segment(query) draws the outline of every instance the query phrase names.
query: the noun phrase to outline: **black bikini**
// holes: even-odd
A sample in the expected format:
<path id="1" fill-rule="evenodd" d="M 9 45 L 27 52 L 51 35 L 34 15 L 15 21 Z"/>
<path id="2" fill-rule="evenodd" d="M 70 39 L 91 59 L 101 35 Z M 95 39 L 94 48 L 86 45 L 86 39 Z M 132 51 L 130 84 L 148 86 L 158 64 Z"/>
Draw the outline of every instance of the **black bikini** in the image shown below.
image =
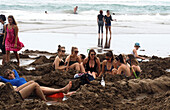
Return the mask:
<path id="1" fill-rule="evenodd" d="M 112 69 L 107 69 L 107 61 L 105 67 L 105 72 L 108 71 L 110 71 L 111 72 L 114 67 L 113 64 L 111 68 Z"/>
<path id="2" fill-rule="evenodd" d="M 94 67 L 90 67 L 89 65 L 89 61 L 90 61 L 88 58 L 88 62 L 86 64 L 86 71 L 95 72 L 97 72 L 97 66 L 96 59 L 94 59 L 95 62 Z"/>

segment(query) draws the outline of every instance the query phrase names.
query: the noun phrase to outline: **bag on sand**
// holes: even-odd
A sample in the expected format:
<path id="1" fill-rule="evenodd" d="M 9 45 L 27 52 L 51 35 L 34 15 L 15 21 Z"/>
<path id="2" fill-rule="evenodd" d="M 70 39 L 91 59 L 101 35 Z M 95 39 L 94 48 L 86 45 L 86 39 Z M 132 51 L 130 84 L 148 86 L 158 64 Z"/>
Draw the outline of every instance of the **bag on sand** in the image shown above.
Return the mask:
<path id="1" fill-rule="evenodd" d="M 74 78 L 78 79 L 79 78 L 81 82 L 79 83 L 82 85 L 86 84 L 90 84 L 90 81 L 94 80 L 94 77 L 87 73 L 77 73 L 79 74 L 75 74 L 74 77 Z"/>

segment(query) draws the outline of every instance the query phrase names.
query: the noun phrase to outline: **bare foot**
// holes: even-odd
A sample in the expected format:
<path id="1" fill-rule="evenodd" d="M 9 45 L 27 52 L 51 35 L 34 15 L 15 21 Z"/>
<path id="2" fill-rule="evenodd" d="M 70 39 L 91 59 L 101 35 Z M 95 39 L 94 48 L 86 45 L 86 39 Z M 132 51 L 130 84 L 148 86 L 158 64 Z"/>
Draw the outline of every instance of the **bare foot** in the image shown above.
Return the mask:
<path id="1" fill-rule="evenodd" d="M 72 86 L 72 81 L 70 81 L 63 89 L 63 93 L 67 94 L 68 93 Z"/>
<path id="2" fill-rule="evenodd" d="M 71 92 L 67 92 L 69 93 L 63 95 L 67 96 L 70 96 L 75 93 L 77 92 L 75 91 Z"/>

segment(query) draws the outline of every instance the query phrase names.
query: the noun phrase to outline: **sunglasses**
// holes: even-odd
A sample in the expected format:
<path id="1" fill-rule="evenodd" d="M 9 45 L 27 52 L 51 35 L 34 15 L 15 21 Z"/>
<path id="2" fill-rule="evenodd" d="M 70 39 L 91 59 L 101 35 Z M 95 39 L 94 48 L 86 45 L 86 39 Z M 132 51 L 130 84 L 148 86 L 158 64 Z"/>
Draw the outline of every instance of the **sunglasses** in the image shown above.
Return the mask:
<path id="1" fill-rule="evenodd" d="M 67 51 L 63 50 L 62 50 L 63 53 Z"/>
<path id="2" fill-rule="evenodd" d="M 78 53 L 80 51 L 75 51 L 73 52 Z"/>
<path id="3" fill-rule="evenodd" d="M 8 76 L 13 73 L 13 71 L 9 71 L 7 74 L 7 76 Z"/>
<path id="4" fill-rule="evenodd" d="M 95 54 L 91 54 L 91 56 L 95 56 Z"/>

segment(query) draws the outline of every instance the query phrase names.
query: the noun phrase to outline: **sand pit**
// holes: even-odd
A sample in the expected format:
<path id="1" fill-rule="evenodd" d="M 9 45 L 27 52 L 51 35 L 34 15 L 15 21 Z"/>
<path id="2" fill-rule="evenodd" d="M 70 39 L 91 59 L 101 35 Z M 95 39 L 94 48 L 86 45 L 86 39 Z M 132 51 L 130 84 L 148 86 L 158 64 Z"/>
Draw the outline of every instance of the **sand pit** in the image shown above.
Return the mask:
<path id="1" fill-rule="evenodd" d="M 163 109 L 167 110 L 170 109 L 170 75 L 168 70 L 170 66 L 170 57 L 166 58 L 153 57 L 149 58 L 149 61 L 140 63 L 142 70 L 142 74 L 140 75 L 140 79 L 127 78 L 122 75 L 117 75 L 113 76 L 107 75 L 105 77 L 106 86 L 104 87 L 100 85 L 101 78 L 97 78 L 97 80 L 93 81 L 89 84 L 81 85 L 79 79 L 76 80 L 72 78 L 76 72 L 71 70 L 67 72 L 59 71 L 55 71 L 53 67 L 51 66 L 53 61 L 55 57 L 55 54 L 46 52 L 32 51 L 27 50 L 27 51 L 23 53 L 23 56 L 29 56 L 29 53 L 34 53 L 42 55 L 34 58 L 27 57 L 27 59 L 36 60 L 28 65 L 25 65 L 20 67 L 16 67 L 15 62 L 11 62 L 2 67 L 0 64 L 0 75 L 3 75 L 3 71 L 8 68 L 9 69 L 16 69 L 21 77 L 26 77 L 27 81 L 31 80 L 35 80 L 37 82 L 42 86 L 46 86 L 50 87 L 59 88 L 64 87 L 70 80 L 73 81 L 73 85 L 71 91 L 77 90 L 77 92 L 64 101 L 58 102 L 47 102 L 42 101 L 37 97 L 33 94 L 27 99 L 23 101 L 13 89 L 13 87 L 8 83 L 4 85 L 0 86 L 0 109 L 6 110 L 21 109 L 25 110 L 26 109 L 44 110 L 67 109 L 80 109 L 78 110 L 87 109 L 118 109 L 116 110 L 123 109 L 151 109 L 156 110 Z M 28 66 L 34 68 L 33 70 L 27 70 Z M 50 57 L 46 57 L 46 54 L 50 55 Z M 102 55 L 100 55 L 102 61 Z"/>

